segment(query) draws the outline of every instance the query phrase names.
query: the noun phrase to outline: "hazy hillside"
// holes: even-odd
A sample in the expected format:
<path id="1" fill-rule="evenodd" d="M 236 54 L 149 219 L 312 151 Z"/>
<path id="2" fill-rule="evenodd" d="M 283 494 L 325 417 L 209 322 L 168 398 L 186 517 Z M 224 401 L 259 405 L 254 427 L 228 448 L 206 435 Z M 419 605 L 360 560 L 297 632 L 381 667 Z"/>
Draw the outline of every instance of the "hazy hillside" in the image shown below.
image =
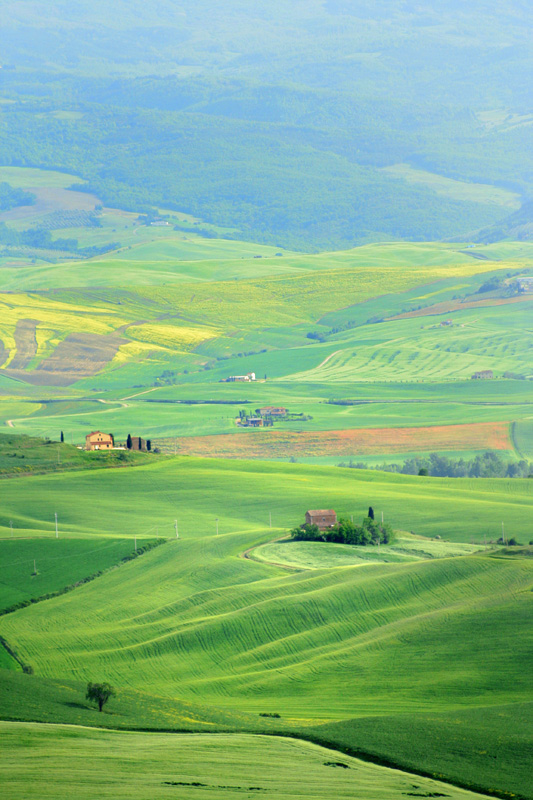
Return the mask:
<path id="1" fill-rule="evenodd" d="M 531 117 L 527 89 L 531 65 L 527 35 L 532 13 L 529 4 L 508 0 L 486 14 L 481 4 L 446 3 L 444 9 L 425 3 L 330 0 L 326 2 L 217 2 L 113 3 L 113 12 L 102 2 L 70 4 L 55 2 L 7 2 L 1 42 L 4 66 L 0 82 L 3 116 L 0 138 L 4 163 L 62 168 L 83 176 L 107 204 L 137 209 L 141 205 L 162 205 L 184 210 L 238 231 L 237 236 L 304 249 L 336 247 L 383 238 L 431 239 L 452 238 L 502 220 L 532 192 Z M 423 173 L 384 172 L 395 165 L 410 165 Z M 494 184 L 514 191 L 507 199 L 491 194 Z M 446 176 L 459 182 L 443 191 L 437 176 Z M 471 197 L 471 182 L 482 184 L 476 198 Z"/>

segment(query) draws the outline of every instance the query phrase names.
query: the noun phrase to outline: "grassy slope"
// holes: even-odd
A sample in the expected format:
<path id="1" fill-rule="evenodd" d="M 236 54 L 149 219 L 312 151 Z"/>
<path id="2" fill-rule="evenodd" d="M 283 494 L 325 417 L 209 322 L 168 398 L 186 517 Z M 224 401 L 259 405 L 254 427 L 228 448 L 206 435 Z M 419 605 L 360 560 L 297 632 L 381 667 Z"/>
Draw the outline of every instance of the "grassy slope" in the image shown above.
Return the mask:
<path id="1" fill-rule="evenodd" d="M 376 495 L 387 501 L 386 517 L 396 523 L 401 508 L 417 529 L 465 540 L 464 520 L 468 519 L 468 534 L 478 537 L 503 512 L 526 522 L 530 515 L 531 481 L 441 481 L 302 467 L 298 465 L 238 464 L 178 459 L 132 469 L 10 479 L 7 507 L 30 530 L 54 535 L 46 514 L 60 498 L 64 530 L 93 537 L 103 533 L 84 510 L 97 497 L 106 532 L 132 535 L 131 510 L 134 501 L 137 533 L 155 526 L 170 535 L 174 518 L 178 516 L 181 538 L 71 593 L 3 617 L 0 631 L 39 675 L 83 681 L 105 678 L 120 686 L 186 701 L 208 703 L 227 709 L 214 722 L 225 726 L 224 713 L 278 711 L 294 725 L 315 725 L 328 719 L 367 718 L 367 730 L 385 713 L 401 720 L 401 731 L 392 744 L 381 745 L 380 727 L 366 737 L 367 750 L 394 753 L 399 763 L 423 763 L 426 770 L 488 786 L 484 780 L 486 755 L 467 748 L 456 770 L 439 751 L 438 738 L 447 728 L 457 731 L 453 721 L 459 711 L 514 706 L 527 698 L 527 619 L 532 565 L 525 559 L 479 556 L 291 574 L 238 557 L 248 546 L 269 540 L 277 531 L 265 528 L 269 508 L 274 509 L 274 524 L 293 524 L 307 505 L 331 504 L 360 515 L 371 501 L 379 513 Z M 515 771 L 514 783 L 508 779 L 509 770 L 491 772 L 491 785 L 501 789 L 524 787 L 525 781 L 521 750 L 513 757 L 513 735 L 504 739 Z M 494 755 L 503 744 L 496 711 L 484 730 L 484 751 Z M 325 731 L 338 744 L 363 749 L 357 726 Z M 415 715 L 420 725 L 420 755 L 407 752 L 408 715 Z M 62 700 L 49 708 L 47 719 L 61 719 Z M 172 727 L 179 727 L 183 712 L 169 710 Z M 220 536 L 213 536 L 215 516 L 219 516 Z M 236 485 L 241 499 L 237 509 L 233 499 Z"/>
<path id="2" fill-rule="evenodd" d="M 121 559 L 133 552 L 134 544 L 129 540 L 99 537 L 95 540 L 55 539 L 44 540 L 26 539 L 14 539 L 0 540 L 0 553 L 2 564 L 2 579 L 0 585 L 0 610 L 13 604 L 59 590 L 80 580 L 119 563 Z M 139 538 L 136 545 L 140 547 L 147 542 Z M 33 576 L 35 560 L 38 574 Z"/>
<path id="3" fill-rule="evenodd" d="M 132 702 L 137 708 L 135 724 L 157 720 L 161 701 L 143 700 L 131 690 L 145 689 L 169 697 L 168 712 L 155 724 L 183 728 L 182 700 L 208 702 L 227 710 L 213 717 L 217 726 L 227 727 L 235 711 L 277 711 L 291 727 L 330 743 L 472 785 L 529 794 L 526 750 L 529 734 L 522 704 L 529 696 L 527 665 L 531 564 L 525 559 L 478 556 L 396 565 L 391 564 L 289 575 L 267 566 L 234 558 L 250 535 L 221 537 L 167 546 L 71 594 L 11 615 L 3 619 L 2 632 L 40 673 L 85 681 L 101 675 L 121 687 L 128 686 L 125 711 L 109 706 L 115 718 L 105 715 L 105 725 L 128 725 Z M 20 675 L 13 687 L 26 680 L 22 715 L 9 699 L 3 712 L 15 717 L 83 720 L 98 725 L 98 714 L 84 711 L 74 693 L 50 704 L 48 691 L 39 677 L 36 691 L 47 696 L 28 709 L 27 699 L 34 696 L 30 677 Z M 200 731 L 210 715 L 193 705 L 186 724 Z M 249 729 L 250 721 L 237 714 L 233 724 Z M 328 718 L 340 721 L 321 726 Z"/>
<path id="4" fill-rule="evenodd" d="M 68 443 L 50 440 L 44 441 L 40 438 L 29 436 L 0 433 L 0 476 L 12 476 L 27 473 L 45 473 L 84 469 L 96 469 L 133 466 L 149 463 L 155 458 L 154 454 L 130 451 L 90 452 L 80 450 Z M 61 429 L 57 427 L 51 434 L 59 438 Z"/>
<path id="5" fill-rule="evenodd" d="M 19 723 L 1 723 L 4 748 L 3 780 L 6 800 L 27 800 L 35 796 L 31 787 L 38 773 L 41 798 L 55 798 L 73 793 L 80 798 L 117 798 L 117 792 L 134 800 L 149 797 L 154 800 L 170 797 L 187 800 L 192 796 L 208 794 L 214 800 L 259 796 L 279 800 L 312 797 L 321 800 L 332 796 L 354 800 L 392 800 L 415 789 L 423 796 L 444 796 L 458 800 L 481 797 L 475 794 L 423 778 L 414 780 L 410 775 L 342 756 L 313 744 L 292 739 L 278 739 L 245 735 L 213 735 L 124 733 Z M 346 767 L 332 769 L 331 764 L 339 761 Z M 31 761 L 23 756 L 31 746 Z M 46 761 L 44 774 L 39 765 Z"/>
<path id="6" fill-rule="evenodd" d="M 3 506 L 3 526 L 8 536 L 10 518 L 19 535 L 50 535 L 53 531 L 54 513 L 57 509 L 65 535 L 140 536 L 158 526 L 160 535 L 172 535 L 174 518 L 179 518 L 181 533 L 187 538 L 203 537 L 213 531 L 215 518 L 220 518 L 220 532 L 262 530 L 268 523 L 270 510 L 275 528 L 289 529 L 301 520 L 307 508 L 335 507 L 338 513 L 361 516 L 370 504 L 397 527 L 429 536 L 439 535 L 457 541 L 499 537 L 501 520 L 505 518 L 507 535 L 522 538 L 527 529 L 533 496 L 533 483 L 525 479 L 495 479 L 491 480 L 422 478 L 377 472 L 264 462 L 245 462 L 177 457 L 128 470 L 97 470 L 10 479 Z M 87 514 L 87 505 L 98 498 L 99 515 Z"/>
<path id="7" fill-rule="evenodd" d="M 243 536 L 166 547 L 141 559 L 141 567 L 127 565 L 76 592 L 6 616 L 1 624 L 4 636 L 40 674 L 52 677 L 66 675 L 85 681 L 104 674 L 111 682 L 139 689 L 148 686 L 154 693 L 243 710 L 275 709 L 286 715 L 322 720 L 380 713 L 403 713 L 430 708 L 437 711 L 528 700 L 529 690 L 527 677 L 529 597 L 532 565 L 526 560 L 483 557 L 381 565 L 278 576 L 274 567 L 226 559 L 246 542 Z M 192 555 L 201 548 L 203 568 L 194 573 Z M 484 648 L 478 648 L 479 631 L 483 630 Z M 357 674 L 360 679 L 347 682 L 347 676 Z"/>
<path id="8" fill-rule="evenodd" d="M 360 547 L 340 544 L 299 541 L 285 541 L 268 543 L 252 550 L 250 556 L 259 561 L 290 566 L 299 569 L 322 569 L 328 567 L 342 567 L 367 565 L 377 561 L 387 563 L 402 563 L 430 558 L 444 558 L 470 554 L 480 550 L 483 546 L 415 538 L 402 535 L 391 545 L 381 545 L 379 549 L 372 547 Z"/>

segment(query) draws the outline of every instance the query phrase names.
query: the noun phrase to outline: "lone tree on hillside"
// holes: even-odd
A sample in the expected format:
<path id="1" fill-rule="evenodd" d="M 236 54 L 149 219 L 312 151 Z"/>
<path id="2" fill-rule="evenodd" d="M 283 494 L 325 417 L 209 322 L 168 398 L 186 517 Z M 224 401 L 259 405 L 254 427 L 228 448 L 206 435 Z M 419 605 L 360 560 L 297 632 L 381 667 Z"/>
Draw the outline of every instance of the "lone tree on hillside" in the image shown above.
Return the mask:
<path id="1" fill-rule="evenodd" d="M 368 517 L 373 520 L 375 518 L 374 513 L 373 507 L 371 506 L 370 505 L 368 512 Z"/>
<path id="2" fill-rule="evenodd" d="M 131 450 L 132 448 L 132 439 L 131 434 L 128 434 L 127 439 L 127 449 Z"/>
<path id="3" fill-rule="evenodd" d="M 65 432 L 61 431 L 60 436 L 60 442 L 63 443 L 64 441 L 64 433 Z"/>
<path id="4" fill-rule="evenodd" d="M 107 683 L 88 683 L 87 687 L 86 698 L 89 701 L 98 704 L 99 711 L 102 712 L 104 706 L 110 698 L 116 696 L 116 693 L 113 687 Z"/>

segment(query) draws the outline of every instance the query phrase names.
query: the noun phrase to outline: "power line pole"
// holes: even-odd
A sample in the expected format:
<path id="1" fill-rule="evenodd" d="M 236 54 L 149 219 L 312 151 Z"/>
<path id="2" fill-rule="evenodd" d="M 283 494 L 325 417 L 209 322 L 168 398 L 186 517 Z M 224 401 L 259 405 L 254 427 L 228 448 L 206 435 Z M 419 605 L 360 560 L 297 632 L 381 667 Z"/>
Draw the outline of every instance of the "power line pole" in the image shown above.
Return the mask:
<path id="1" fill-rule="evenodd" d="M 175 523 L 175 528 L 176 538 L 179 538 L 178 525 L 178 521 L 176 518 L 174 525 Z"/>
<path id="2" fill-rule="evenodd" d="M 270 510 L 269 512 L 269 526 L 271 529 L 272 525 L 272 515 Z"/>
<path id="3" fill-rule="evenodd" d="M 174 455 L 177 455 L 177 438 L 176 436 L 174 443 Z"/>
<path id="4" fill-rule="evenodd" d="M 57 454 L 58 464 L 60 464 L 60 449 L 58 445 Z"/>
<path id="5" fill-rule="evenodd" d="M 11 537 L 13 537 L 13 523 L 11 519 L 10 521 L 10 525 Z"/>
<path id="6" fill-rule="evenodd" d="M 56 540 L 58 537 L 58 515 L 56 511 L 55 513 L 55 530 Z"/>
<path id="7" fill-rule="evenodd" d="M 502 520 L 502 541 L 505 546 L 505 542 L 506 544 L 505 540 L 504 523 Z"/>
<path id="8" fill-rule="evenodd" d="M 137 547 L 136 536 L 134 538 L 134 548 L 135 552 L 137 551 Z"/>
<path id="9" fill-rule="evenodd" d="M 384 513 L 382 510 L 381 515 L 381 523 L 383 526 L 384 520 Z"/>
<path id="10" fill-rule="evenodd" d="M 220 519 L 216 518 L 216 534 L 218 537 L 219 533 L 219 520 Z"/>

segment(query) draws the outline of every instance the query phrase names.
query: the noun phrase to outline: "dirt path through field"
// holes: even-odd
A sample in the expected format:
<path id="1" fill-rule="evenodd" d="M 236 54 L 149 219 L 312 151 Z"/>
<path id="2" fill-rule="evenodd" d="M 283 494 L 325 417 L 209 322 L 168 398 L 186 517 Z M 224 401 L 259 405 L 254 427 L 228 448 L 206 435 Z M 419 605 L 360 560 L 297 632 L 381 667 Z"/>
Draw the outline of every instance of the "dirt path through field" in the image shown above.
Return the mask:
<path id="1" fill-rule="evenodd" d="M 319 369 L 325 365 L 332 358 L 336 355 L 342 352 L 342 350 L 337 350 L 326 357 L 315 369 Z"/>

